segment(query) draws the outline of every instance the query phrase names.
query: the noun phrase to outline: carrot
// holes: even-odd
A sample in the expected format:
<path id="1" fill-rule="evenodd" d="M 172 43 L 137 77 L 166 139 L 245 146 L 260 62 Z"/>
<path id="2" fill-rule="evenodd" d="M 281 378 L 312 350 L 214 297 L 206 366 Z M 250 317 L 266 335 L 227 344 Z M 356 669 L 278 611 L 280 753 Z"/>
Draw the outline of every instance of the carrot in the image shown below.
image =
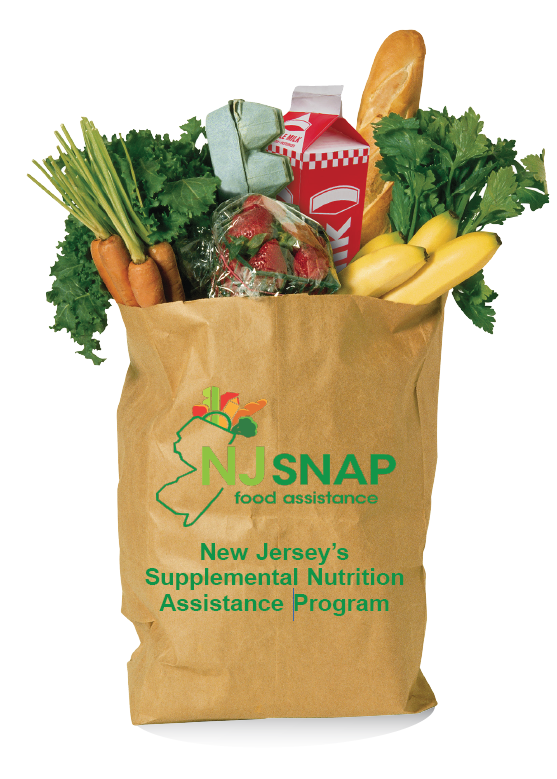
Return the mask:
<path id="1" fill-rule="evenodd" d="M 89 120 L 83 117 L 81 124 L 85 145 L 85 152 L 79 151 L 63 125 L 64 138 L 56 133 L 62 148 L 58 148 L 61 160 L 47 159 L 43 167 L 34 161 L 61 196 L 61 200 L 31 176 L 32 180 L 94 233 L 95 238 L 90 247 L 96 268 L 113 298 L 120 304 L 136 307 L 146 307 L 165 302 L 165 284 L 171 301 L 184 301 L 185 297 L 174 253 L 169 243 L 163 242 L 150 248 L 151 256 L 145 255 L 145 246 L 149 244 L 150 229 L 142 221 L 135 209 L 114 165 L 103 137 Z M 140 208 L 142 203 L 130 157 L 122 140 L 135 186 L 135 191 Z"/>
<path id="2" fill-rule="evenodd" d="M 246 416 L 251 416 L 266 405 L 267 401 L 265 399 L 255 402 L 250 402 L 246 404 L 243 408 L 238 410 L 233 419 L 232 424 L 234 425 L 238 422 L 239 418 Z"/>
<path id="3" fill-rule="evenodd" d="M 166 301 L 168 302 L 185 301 L 185 295 L 177 264 L 176 257 L 172 247 L 169 242 L 162 242 L 148 247 L 149 255 L 155 262 L 159 269 L 162 278 Z"/>
<path id="4" fill-rule="evenodd" d="M 131 262 L 129 252 L 123 240 L 118 234 L 114 234 L 99 244 L 99 253 L 103 265 L 119 294 L 122 302 L 125 305 L 138 307 L 138 304 L 133 293 L 128 276 L 128 268 Z"/>
<path id="5" fill-rule="evenodd" d="M 91 242 L 90 248 L 93 261 L 98 272 L 101 278 L 115 302 L 121 304 L 123 303 L 122 299 L 103 264 L 100 254 L 99 246 L 102 239 L 98 238 Z"/>
<path id="6" fill-rule="evenodd" d="M 140 307 L 147 307 L 165 302 L 165 297 L 162 279 L 157 265 L 151 257 L 150 257 L 143 262 L 139 263 L 130 262 L 128 269 L 129 282 L 137 303 Z"/>

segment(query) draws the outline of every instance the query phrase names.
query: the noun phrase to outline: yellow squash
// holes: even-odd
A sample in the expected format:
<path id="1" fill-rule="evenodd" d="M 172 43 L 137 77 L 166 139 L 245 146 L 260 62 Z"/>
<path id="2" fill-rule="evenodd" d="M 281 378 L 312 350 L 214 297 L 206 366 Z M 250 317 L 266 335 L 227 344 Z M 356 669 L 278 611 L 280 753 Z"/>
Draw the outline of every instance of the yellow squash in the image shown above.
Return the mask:
<path id="1" fill-rule="evenodd" d="M 361 257 L 387 246 L 404 243 L 404 238 L 400 232 L 392 232 L 379 235 L 369 241 L 361 248 L 352 261 L 359 259 Z"/>
<path id="2" fill-rule="evenodd" d="M 484 267 L 493 256 L 501 244 L 500 238 L 494 233 L 479 231 L 458 237 L 446 243 L 431 255 L 423 268 L 407 281 L 383 296 L 382 298 L 390 301 L 417 305 L 429 303 L 465 280 Z"/>
<path id="3" fill-rule="evenodd" d="M 408 242 L 410 245 L 421 246 L 425 248 L 428 254 L 431 254 L 443 245 L 457 237 L 459 221 L 458 217 L 453 211 L 445 211 L 426 222 L 414 235 Z"/>
<path id="4" fill-rule="evenodd" d="M 421 247 L 411 246 L 404 244 L 398 244 L 384 247 L 351 262 L 346 268 L 338 273 L 341 287 L 337 294 L 349 294 L 379 297 L 408 279 L 425 266 L 426 251 Z"/>

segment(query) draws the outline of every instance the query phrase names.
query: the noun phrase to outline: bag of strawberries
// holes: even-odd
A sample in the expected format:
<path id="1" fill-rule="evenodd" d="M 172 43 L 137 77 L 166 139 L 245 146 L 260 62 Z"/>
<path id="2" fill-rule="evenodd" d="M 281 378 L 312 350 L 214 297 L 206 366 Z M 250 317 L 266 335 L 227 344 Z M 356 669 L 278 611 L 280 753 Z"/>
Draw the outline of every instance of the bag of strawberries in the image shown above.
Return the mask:
<path id="1" fill-rule="evenodd" d="M 302 214 L 297 208 L 262 195 L 250 194 L 226 201 L 217 208 L 213 216 L 211 237 L 177 247 L 180 263 L 185 276 L 191 280 L 193 288 L 204 290 L 209 297 L 247 296 L 252 297 L 305 292 L 316 294 L 334 293 L 340 286 L 333 262 L 331 245 L 322 226 Z"/>

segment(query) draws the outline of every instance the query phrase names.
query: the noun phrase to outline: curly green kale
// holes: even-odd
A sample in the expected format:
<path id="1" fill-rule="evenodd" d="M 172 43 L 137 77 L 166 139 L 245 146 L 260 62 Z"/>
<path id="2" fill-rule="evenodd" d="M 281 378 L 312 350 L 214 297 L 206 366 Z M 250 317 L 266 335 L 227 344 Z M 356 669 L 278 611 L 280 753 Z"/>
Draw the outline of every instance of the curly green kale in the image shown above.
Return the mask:
<path id="1" fill-rule="evenodd" d="M 100 343 L 93 335 L 103 332 L 107 324 L 106 311 L 110 304 L 110 296 L 96 269 L 91 257 L 90 244 L 94 237 L 91 231 L 71 215 L 65 221 L 66 235 L 57 248 L 59 252 L 57 260 L 51 269 L 51 276 L 55 277 L 51 289 L 46 295 L 46 300 L 57 307 L 52 328 L 56 331 L 66 329 L 75 342 L 83 347 L 78 353 L 91 360 L 97 366 L 104 360 L 93 352 L 100 350 Z"/>
<path id="2" fill-rule="evenodd" d="M 219 180 L 213 176 L 208 147 L 197 142 L 203 135 L 202 123 L 194 117 L 181 127 L 182 133 L 179 139 L 174 141 L 167 136 L 154 135 L 148 130 L 129 132 L 124 142 L 115 136 L 109 141 L 104 138 L 110 157 L 137 214 L 149 233 L 148 240 L 151 245 L 161 242 L 196 238 L 210 226 L 216 191 Z M 51 273 L 55 278 L 51 291 L 47 293 L 47 300 L 57 306 L 53 330 L 67 329 L 72 338 L 84 348 L 78 352 L 98 365 L 104 360 L 94 353 L 100 349 L 99 341 L 92 336 L 103 332 L 107 323 L 106 310 L 109 305 L 110 296 L 96 270 L 90 254 L 90 243 L 95 235 L 71 215 L 66 221 L 66 237 L 58 247 L 60 253 Z M 63 160 L 57 160 L 57 164 L 63 165 Z"/>
<path id="3" fill-rule="evenodd" d="M 180 128 L 182 133 L 179 139 L 174 141 L 167 135 L 153 135 L 150 130 L 130 131 L 125 138 L 125 144 L 115 136 L 106 145 L 127 190 L 133 205 L 141 220 L 150 232 L 149 241 L 151 245 L 163 241 L 171 242 L 178 239 L 194 240 L 210 227 L 212 212 L 216 206 L 215 199 L 219 179 L 214 177 L 210 160 L 208 144 L 198 145 L 198 139 L 204 136 L 204 128 L 199 120 L 192 118 Z"/>

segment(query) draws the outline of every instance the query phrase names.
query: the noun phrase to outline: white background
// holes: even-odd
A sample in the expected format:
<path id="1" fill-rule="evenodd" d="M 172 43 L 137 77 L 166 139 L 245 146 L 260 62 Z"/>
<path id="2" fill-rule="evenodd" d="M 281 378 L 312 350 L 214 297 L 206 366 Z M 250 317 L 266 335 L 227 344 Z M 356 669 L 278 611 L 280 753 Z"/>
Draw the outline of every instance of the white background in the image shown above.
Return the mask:
<path id="1" fill-rule="evenodd" d="M 126 663 L 137 642 L 133 627 L 121 616 L 116 519 L 116 409 L 127 366 L 125 332 L 116 309 L 101 340 L 106 362 L 99 368 L 77 355 L 68 335 L 50 331 L 54 308 L 44 301 L 57 242 L 63 238 L 63 211 L 25 178 L 34 156 L 39 160 L 55 151 L 54 131 L 63 121 L 77 137 L 80 117 L 86 114 L 105 134 L 143 128 L 178 135 L 178 125 L 238 97 L 287 109 L 295 84 L 344 84 L 344 116 L 354 124 L 361 94 L 377 47 L 394 29 L 418 28 L 428 47 L 421 104 L 460 113 L 471 105 L 482 115 L 488 137 L 516 138 L 520 157 L 546 149 L 550 190 L 555 187 L 554 21 L 542 14 L 545 3 L 350 2 L 240 3 L 138 2 L 54 2 L 13 3 L 4 14 L 2 61 L 2 209 L 3 437 L 2 671 L 2 733 L 8 745 L 0 755 L 10 777 L 242 776 L 292 776 L 487 777 L 548 776 L 554 705 L 555 393 L 555 206 L 525 214 L 497 229 L 504 244 L 488 269 L 487 280 L 499 293 L 495 336 L 476 330 L 449 299 L 445 331 L 439 411 L 439 459 L 426 557 L 429 617 L 422 667 L 440 703 L 432 715 L 415 724 L 412 718 L 205 723 L 144 729 L 129 724 Z"/>

